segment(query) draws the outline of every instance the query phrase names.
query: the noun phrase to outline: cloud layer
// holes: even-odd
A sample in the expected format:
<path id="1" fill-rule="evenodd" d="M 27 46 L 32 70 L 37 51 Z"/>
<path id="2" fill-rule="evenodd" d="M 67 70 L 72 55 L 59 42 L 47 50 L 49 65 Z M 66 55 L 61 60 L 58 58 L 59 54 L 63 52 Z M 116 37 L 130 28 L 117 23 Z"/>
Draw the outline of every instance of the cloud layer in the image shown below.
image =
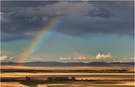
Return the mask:
<path id="1" fill-rule="evenodd" d="M 133 2 L 129 1 L 125 2 L 98 2 L 46 2 L 48 1 L 42 2 L 11 2 L 5 1 L 7 2 L 2 2 L 1 18 L 2 26 L 2 33 L 3 33 L 2 37 L 2 41 L 12 41 L 22 39 L 28 39 L 35 35 L 36 32 L 40 31 L 40 28 L 42 25 L 47 23 L 47 21 L 51 20 L 56 17 L 61 17 L 62 19 L 62 23 L 59 27 L 58 32 L 61 33 L 68 35 L 77 36 L 89 34 L 113 34 L 126 35 L 133 36 L 133 29 L 134 31 L 133 24 L 133 15 L 134 11 Z M 28 32 L 32 32 L 32 36 L 26 35 L 26 33 L 30 33 Z M 10 34 L 10 36 L 6 35 L 4 34 Z"/>
<path id="2" fill-rule="evenodd" d="M 128 58 L 120 58 L 116 56 L 111 55 L 111 53 L 105 54 L 98 53 L 97 55 L 93 56 L 80 53 L 77 52 L 75 53 L 69 57 L 62 57 L 58 58 L 58 61 L 64 61 L 68 62 L 66 61 L 70 62 L 74 61 L 85 62 L 130 62 L 134 61 L 135 58 L 134 57 Z"/>
<path id="3" fill-rule="evenodd" d="M 98 53 L 98 54 L 94 56 L 90 55 L 88 55 L 81 53 L 76 52 L 68 56 L 63 56 L 58 58 L 57 61 L 62 62 L 133 62 L 135 58 L 134 57 L 126 58 L 120 58 L 116 56 L 111 55 L 111 53 L 105 54 Z M 6 55 L 2 56 L 0 56 L 0 61 L 3 62 L 24 62 L 19 60 L 21 59 L 18 57 L 10 57 Z M 45 60 L 47 59 L 43 57 L 35 57 L 31 59 L 27 62 L 43 61 L 47 61 L 49 60 Z M 22 56 L 24 55 L 26 54 L 22 54 Z"/>

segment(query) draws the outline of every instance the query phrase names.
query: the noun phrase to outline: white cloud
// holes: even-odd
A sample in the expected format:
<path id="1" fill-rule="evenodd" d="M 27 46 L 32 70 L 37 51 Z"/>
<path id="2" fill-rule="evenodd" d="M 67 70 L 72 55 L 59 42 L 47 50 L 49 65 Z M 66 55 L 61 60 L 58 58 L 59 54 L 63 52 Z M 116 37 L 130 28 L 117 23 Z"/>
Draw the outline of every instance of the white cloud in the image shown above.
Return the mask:
<path id="1" fill-rule="evenodd" d="M 6 61 L 7 62 L 12 61 L 13 58 L 14 60 L 14 57 L 10 57 L 3 55 L 5 56 L 0 56 L 0 61 Z"/>
<path id="2" fill-rule="evenodd" d="M 59 60 L 71 60 L 73 58 L 69 57 L 60 57 Z"/>
<path id="3" fill-rule="evenodd" d="M 74 52 L 76 53 L 69 54 L 71 55 L 67 57 L 65 56 L 61 57 L 57 60 L 61 61 L 72 62 L 73 61 L 88 62 L 102 62 L 100 61 L 105 62 L 133 62 L 135 59 L 134 57 L 126 58 L 120 58 L 116 56 L 111 55 L 111 53 L 105 54 L 98 53 L 96 56 L 87 55 L 82 53 Z"/>
<path id="4" fill-rule="evenodd" d="M 8 58 L 8 56 L 0 56 L 0 61 L 4 60 Z"/>
<path id="5" fill-rule="evenodd" d="M 73 60 L 87 60 L 89 59 L 84 56 L 77 56 L 79 57 L 74 57 Z"/>
<path id="6" fill-rule="evenodd" d="M 105 60 L 107 59 L 116 58 L 113 56 L 109 53 L 105 55 L 106 54 L 100 54 L 100 53 L 96 55 L 96 59 L 99 60 L 103 60 L 101 59 Z"/>
<path id="7" fill-rule="evenodd" d="M 89 60 L 89 58 L 87 58 L 84 56 L 77 56 L 73 57 L 60 57 L 59 60 L 75 60 L 79 61 L 84 60 Z"/>
<path id="8" fill-rule="evenodd" d="M 12 58 L 8 58 L 8 60 L 11 60 L 15 57 L 10 57 Z"/>
<path id="9" fill-rule="evenodd" d="M 111 53 L 105 54 L 100 54 L 100 53 L 96 55 L 96 60 L 98 61 L 111 62 L 133 62 L 135 59 L 134 57 L 130 57 L 128 58 L 129 57 L 125 58 L 120 57 L 122 58 L 116 56 L 112 56 Z"/>
<path id="10" fill-rule="evenodd" d="M 57 60 L 66 61 L 84 61 L 84 62 L 88 61 L 88 62 L 93 60 L 95 58 L 93 56 L 84 54 L 82 53 L 75 52 L 75 53 L 70 54 L 70 57 L 61 57 Z"/>
<path id="11" fill-rule="evenodd" d="M 134 62 L 135 60 L 135 58 L 133 57 L 129 57 L 131 58 L 114 58 L 116 59 L 112 62 Z"/>

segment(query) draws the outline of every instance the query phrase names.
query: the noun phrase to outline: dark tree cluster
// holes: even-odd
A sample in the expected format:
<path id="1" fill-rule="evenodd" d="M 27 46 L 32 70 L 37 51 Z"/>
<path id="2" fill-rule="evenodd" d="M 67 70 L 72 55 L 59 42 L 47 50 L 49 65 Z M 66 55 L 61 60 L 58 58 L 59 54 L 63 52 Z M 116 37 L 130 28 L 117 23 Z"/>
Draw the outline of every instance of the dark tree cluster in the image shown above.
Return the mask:
<path id="1" fill-rule="evenodd" d="M 49 77 L 48 76 L 47 81 L 51 82 L 52 81 L 75 81 L 77 79 L 74 77 L 69 78 L 66 76 L 62 77 Z"/>

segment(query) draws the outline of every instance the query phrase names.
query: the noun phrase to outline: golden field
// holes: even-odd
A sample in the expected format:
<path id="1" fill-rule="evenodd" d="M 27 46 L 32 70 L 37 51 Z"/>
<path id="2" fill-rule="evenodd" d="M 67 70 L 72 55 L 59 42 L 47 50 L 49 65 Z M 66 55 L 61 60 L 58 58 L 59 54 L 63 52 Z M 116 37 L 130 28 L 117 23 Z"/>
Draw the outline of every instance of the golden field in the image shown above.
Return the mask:
<path id="1" fill-rule="evenodd" d="M 1 79 L 7 80 L 1 82 L 1 87 L 134 87 L 134 67 L 118 67 L 114 66 L 108 67 L 101 67 L 83 66 L 84 67 L 76 66 L 72 67 L 70 66 L 66 67 L 68 66 L 50 67 L 40 67 L 20 66 L 1 66 L 1 70 L 7 69 L 6 70 L 10 69 L 9 70 L 11 71 L 1 72 Z M 126 72 L 118 72 L 120 73 L 114 72 L 116 73 L 111 72 L 107 73 L 103 72 L 99 73 L 97 72 L 93 73 L 87 72 L 43 72 L 45 71 L 39 72 L 17 72 L 20 70 L 40 70 L 62 71 L 73 70 L 98 70 L 96 71 L 101 70 L 124 70 L 123 69 L 128 71 Z M 75 78 L 79 81 L 58 82 L 50 82 L 52 83 L 45 82 L 47 79 L 47 77 L 54 77 L 56 76 L 68 76 L 70 79 L 72 76 L 77 77 Z M 24 83 L 19 81 L 21 81 L 25 80 L 26 76 L 32 77 L 31 78 L 31 80 L 34 81 L 33 83 L 26 82 Z M 8 79 L 17 79 L 17 81 L 8 81 Z M 40 83 L 34 83 L 34 82 L 43 81 Z M 19 70 L 16 72 L 14 72 L 14 70 Z"/>

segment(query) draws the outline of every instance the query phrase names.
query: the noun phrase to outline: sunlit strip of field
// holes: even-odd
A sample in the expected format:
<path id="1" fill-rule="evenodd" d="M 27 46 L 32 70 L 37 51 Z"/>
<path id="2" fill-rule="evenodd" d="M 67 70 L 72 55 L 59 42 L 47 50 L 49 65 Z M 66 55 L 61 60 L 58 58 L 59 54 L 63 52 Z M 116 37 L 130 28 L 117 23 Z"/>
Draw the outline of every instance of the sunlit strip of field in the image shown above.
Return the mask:
<path id="1" fill-rule="evenodd" d="M 37 66 L 32 66 L 34 67 L 30 66 L 23 66 L 9 65 L 2 65 L 0 68 L 3 69 L 21 69 L 32 70 L 30 69 L 35 70 L 107 70 L 105 69 L 110 70 L 112 69 L 119 70 L 125 69 L 130 71 L 134 71 L 134 67 L 129 67 L 127 66 L 128 67 L 122 66 L 111 66 L 107 67 L 103 66 L 102 67 L 98 66 L 97 67 L 93 66 L 47 66 L 49 67 L 45 66 L 39 66 L 41 67 Z"/>
<path id="2" fill-rule="evenodd" d="M 28 86 L 21 84 L 18 82 L 1 82 L 0 87 L 28 87 Z"/>
<path id="3" fill-rule="evenodd" d="M 18 76 L 16 75 L 21 76 L 25 76 L 29 75 L 27 76 L 32 75 L 36 75 L 34 76 L 39 75 L 37 76 L 42 75 L 85 75 L 83 76 L 90 75 L 124 75 L 122 76 L 127 75 L 133 75 L 134 77 L 134 73 L 25 73 L 21 72 L 23 73 L 14 72 L 12 73 L 1 73 L 1 76 L 13 76 L 11 75 L 15 76 L 13 75 Z"/>
<path id="4" fill-rule="evenodd" d="M 102 84 L 96 83 L 94 84 L 90 82 L 79 82 L 65 83 L 58 83 L 46 84 L 48 83 L 44 84 L 38 84 L 35 86 L 29 86 L 21 84 L 18 82 L 3 82 L 1 83 L 1 87 L 134 87 L 135 83 L 132 81 L 133 82 L 129 81 L 131 82 L 125 82 L 114 84 L 109 83 L 111 84 Z"/>

